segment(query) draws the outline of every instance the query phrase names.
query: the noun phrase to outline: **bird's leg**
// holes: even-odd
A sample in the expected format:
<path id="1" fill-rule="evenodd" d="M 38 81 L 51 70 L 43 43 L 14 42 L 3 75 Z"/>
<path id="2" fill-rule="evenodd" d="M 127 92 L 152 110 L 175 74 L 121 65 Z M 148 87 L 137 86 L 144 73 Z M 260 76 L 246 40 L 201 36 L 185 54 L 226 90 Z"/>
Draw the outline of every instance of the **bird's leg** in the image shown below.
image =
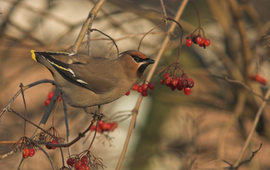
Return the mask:
<path id="1" fill-rule="evenodd" d="M 91 112 L 90 107 L 86 108 L 85 109 L 86 112 L 89 113 L 93 114 L 93 118 L 99 121 L 103 118 L 103 115 L 102 110 L 100 105 L 98 105 L 98 109 L 94 112 Z"/>
<path id="2" fill-rule="evenodd" d="M 100 105 L 98 105 L 98 113 L 97 114 L 100 121 L 103 117 L 103 113 L 100 111 L 102 110 Z"/>

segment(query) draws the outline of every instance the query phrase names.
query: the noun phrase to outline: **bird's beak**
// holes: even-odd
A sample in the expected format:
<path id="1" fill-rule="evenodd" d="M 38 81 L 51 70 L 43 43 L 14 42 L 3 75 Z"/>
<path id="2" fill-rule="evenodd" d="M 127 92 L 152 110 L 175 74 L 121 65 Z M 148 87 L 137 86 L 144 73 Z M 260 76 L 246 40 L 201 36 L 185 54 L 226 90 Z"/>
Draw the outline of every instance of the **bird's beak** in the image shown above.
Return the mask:
<path id="1" fill-rule="evenodd" d="M 154 64 L 155 62 L 156 61 L 150 58 L 146 58 L 148 59 L 145 59 L 145 64 Z"/>

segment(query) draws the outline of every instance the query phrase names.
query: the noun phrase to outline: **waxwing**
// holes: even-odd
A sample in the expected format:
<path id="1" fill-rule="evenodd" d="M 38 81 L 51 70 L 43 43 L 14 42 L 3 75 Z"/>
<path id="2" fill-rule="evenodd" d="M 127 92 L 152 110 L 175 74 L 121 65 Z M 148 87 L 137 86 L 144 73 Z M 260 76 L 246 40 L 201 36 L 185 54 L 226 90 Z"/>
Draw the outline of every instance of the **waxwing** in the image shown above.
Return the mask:
<path id="1" fill-rule="evenodd" d="M 132 88 L 133 85 L 139 80 L 147 66 L 154 63 L 155 61 L 149 58 L 144 54 L 138 51 L 132 50 L 126 51 L 120 54 L 119 58 L 111 60 L 103 57 L 95 57 L 79 54 L 60 52 L 36 52 L 35 50 L 31 50 L 32 58 L 36 61 L 42 64 L 48 68 L 52 74 L 58 86 L 62 92 L 68 104 L 74 107 L 87 109 L 92 106 L 102 105 L 113 101 L 119 98 Z"/>

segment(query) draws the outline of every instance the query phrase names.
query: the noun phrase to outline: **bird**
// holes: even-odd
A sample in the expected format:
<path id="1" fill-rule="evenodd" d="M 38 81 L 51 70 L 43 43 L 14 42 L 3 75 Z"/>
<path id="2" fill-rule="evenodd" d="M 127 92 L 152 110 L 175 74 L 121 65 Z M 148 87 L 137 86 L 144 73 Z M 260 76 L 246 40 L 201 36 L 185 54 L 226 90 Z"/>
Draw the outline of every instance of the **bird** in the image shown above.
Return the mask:
<path id="1" fill-rule="evenodd" d="M 98 106 L 112 102 L 126 94 L 141 77 L 147 66 L 156 62 L 140 51 L 132 50 L 124 51 L 120 56 L 115 59 L 110 59 L 103 57 L 90 56 L 81 54 L 62 52 L 39 52 L 31 49 L 32 59 L 42 64 L 52 73 L 56 83 L 63 95 L 69 105 L 76 108 L 84 108 L 85 112 L 89 112 L 89 109 L 93 106 Z"/>

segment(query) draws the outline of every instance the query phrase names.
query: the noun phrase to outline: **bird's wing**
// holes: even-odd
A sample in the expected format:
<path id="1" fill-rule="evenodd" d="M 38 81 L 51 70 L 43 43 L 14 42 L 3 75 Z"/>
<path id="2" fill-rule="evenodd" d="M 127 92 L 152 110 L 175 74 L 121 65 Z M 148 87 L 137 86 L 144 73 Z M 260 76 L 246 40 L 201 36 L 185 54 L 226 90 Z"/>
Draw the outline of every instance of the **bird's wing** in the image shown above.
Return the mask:
<path id="1" fill-rule="evenodd" d="M 70 69 L 72 69 L 75 73 L 77 77 L 81 77 L 84 81 L 88 83 L 90 88 L 95 92 L 100 94 L 105 93 L 111 91 L 115 88 L 116 88 L 118 84 L 119 78 L 115 72 L 117 68 L 115 68 L 111 62 L 111 60 L 101 57 L 80 56 L 82 55 L 78 56 L 74 56 L 74 63 L 70 64 Z M 88 62 L 83 64 L 79 61 L 81 60 Z M 80 70 L 84 70 L 83 72 Z M 85 59 L 83 58 L 86 57 Z"/>
<path id="2" fill-rule="evenodd" d="M 95 58 L 89 56 L 83 55 L 78 55 L 69 53 L 47 52 L 38 52 L 32 51 L 32 57 L 35 61 L 37 56 L 45 58 L 63 77 L 78 85 L 80 85 L 97 93 L 104 93 L 113 89 L 117 83 L 117 78 L 111 75 L 105 75 L 110 72 L 103 72 L 107 68 L 102 67 L 102 62 L 103 62 L 101 57 L 96 57 L 100 60 L 95 64 L 88 64 L 92 62 L 95 62 Z M 105 62 L 107 61 L 105 58 Z"/>

